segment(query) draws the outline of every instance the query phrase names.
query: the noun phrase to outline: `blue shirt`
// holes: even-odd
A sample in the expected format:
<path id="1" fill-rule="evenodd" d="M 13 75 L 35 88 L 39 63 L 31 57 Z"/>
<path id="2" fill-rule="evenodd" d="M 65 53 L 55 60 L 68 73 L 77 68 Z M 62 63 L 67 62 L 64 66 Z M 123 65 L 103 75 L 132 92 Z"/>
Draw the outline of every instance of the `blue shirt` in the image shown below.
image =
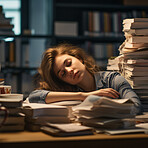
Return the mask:
<path id="1" fill-rule="evenodd" d="M 130 85 L 125 79 L 123 76 L 121 76 L 118 72 L 102 71 L 101 71 L 94 74 L 96 85 L 96 90 L 97 90 L 105 88 L 112 88 L 114 89 L 120 93 L 120 95 L 119 99 L 122 98 L 128 98 L 133 101 L 135 105 L 141 114 L 142 107 L 139 98 L 135 92 L 133 90 Z M 46 95 L 51 91 L 45 90 L 35 90 L 30 94 L 28 98 L 29 102 L 34 103 L 45 103 L 45 101 Z"/>

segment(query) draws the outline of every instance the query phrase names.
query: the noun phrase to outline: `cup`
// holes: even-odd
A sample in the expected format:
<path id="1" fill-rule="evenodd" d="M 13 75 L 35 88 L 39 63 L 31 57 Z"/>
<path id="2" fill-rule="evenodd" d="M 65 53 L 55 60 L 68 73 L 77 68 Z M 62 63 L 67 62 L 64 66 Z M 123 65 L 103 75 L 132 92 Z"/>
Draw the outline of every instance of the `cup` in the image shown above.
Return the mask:
<path id="1" fill-rule="evenodd" d="M 11 86 L 7 85 L 0 85 L 0 94 L 10 94 L 11 92 Z"/>

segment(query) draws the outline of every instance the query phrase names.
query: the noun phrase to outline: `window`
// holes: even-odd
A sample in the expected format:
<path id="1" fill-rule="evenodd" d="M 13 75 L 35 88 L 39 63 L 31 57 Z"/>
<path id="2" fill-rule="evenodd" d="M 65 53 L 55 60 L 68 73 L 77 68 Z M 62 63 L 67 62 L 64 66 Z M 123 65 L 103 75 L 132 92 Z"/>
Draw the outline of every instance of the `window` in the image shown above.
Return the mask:
<path id="1" fill-rule="evenodd" d="M 4 13 L 6 18 L 11 18 L 12 20 L 12 22 L 10 23 L 14 24 L 14 30 L 13 30 L 17 35 L 20 34 L 21 30 L 21 0 L 0 0 L 0 5 L 4 6 L 3 7 L 3 13 Z"/>

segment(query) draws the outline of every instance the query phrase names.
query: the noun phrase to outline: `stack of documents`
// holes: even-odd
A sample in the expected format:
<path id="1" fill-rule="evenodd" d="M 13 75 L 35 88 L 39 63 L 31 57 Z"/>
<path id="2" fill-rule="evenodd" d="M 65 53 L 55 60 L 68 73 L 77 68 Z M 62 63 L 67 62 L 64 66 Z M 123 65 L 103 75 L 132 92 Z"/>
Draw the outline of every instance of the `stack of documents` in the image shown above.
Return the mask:
<path id="1" fill-rule="evenodd" d="M 93 95 L 92 95 L 88 97 L 82 102 L 82 103 L 76 106 L 72 107 L 73 114 L 76 116 L 76 120 L 84 125 L 93 127 L 98 128 L 113 129 L 117 129 L 133 127 L 135 125 L 135 121 L 134 118 L 137 113 L 137 110 L 132 102 L 128 99 L 112 99 L 105 97 L 101 97 Z"/>
<path id="2" fill-rule="evenodd" d="M 0 128 L 0 132 L 9 131 L 19 131 L 24 130 L 25 120 L 24 122 L 25 116 L 22 112 L 23 95 L 24 94 L 15 94 L 9 93 L 11 94 L 0 94 L 0 104 L 6 108 L 8 112 L 8 113 L 5 123 L 4 121 L 4 125 L 1 127 Z M 0 123 L 3 119 L 5 115 L 5 113 L 4 112 L 0 112 Z"/>
<path id="3" fill-rule="evenodd" d="M 31 103 L 23 103 L 23 112 L 26 116 L 25 115 L 26 128 L 29 130 L 36 131 L 40 130 L 40 127 L 44 125 L 48 122 L 51 123 L 69 123 L 70 121 L 69 116 L 68 118 L 69 112 L 69 111 L 67 107 L 66 106 L 62 106 L 47 104 Z"/>

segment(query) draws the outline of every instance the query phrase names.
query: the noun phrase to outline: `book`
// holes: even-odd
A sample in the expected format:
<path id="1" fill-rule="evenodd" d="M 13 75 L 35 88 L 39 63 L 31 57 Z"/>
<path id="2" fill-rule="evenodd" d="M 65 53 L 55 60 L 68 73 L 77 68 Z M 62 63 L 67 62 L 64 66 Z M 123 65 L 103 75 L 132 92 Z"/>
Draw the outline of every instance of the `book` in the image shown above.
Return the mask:
<path id="1" fill-rule="evenodd" d="M 74 136 L 89 135 L 93 135 L 94 133 L 94 129 L 90 127 L 84 126 L 77 123 L 61 124 L 55 124 L 47 123 L 46 126 L 42 126 L 41 128 L 41 132 L 42 131 L 53 136 Z"/>
<path id="2" fill-rule="evenodd" d="M 148 36 L 131 36 L 130 38 L 129 36 L 128 42 L 131 43 L 148 43 Z"/>
<path id="3" fill-rule="evenodd" d="M 123 21 L 123 24 L 127 23 L 140 22 L 148 22 L 148 18 L 132 18 L 128 19 L 124 19 Z"/>
<path id="4" fill-rule="evenodd" d="M 9 125 L 20 124 L 24 124 L 25 122 L 25 115 L 21 113 L 20 113 L 16 115 L 11 115 L 7 116 L 6 121 L 5 121 L 4 125 Z M 0 117 L 0 121 L 1 119 L 3 117 Z"/>
<path id="5" fill-rule="evenodd" d="M 42 125 L 38 124 L 34 124 L 27 122 L 25 122 L 25 129 L 31 131 L 35 132 L 40 131 L 40 129 Z"/>
<path id="6" fill-rule="evenodd" d="M 47 116 L 68 116 L 68 108 L 64 106 L 60 106 L 56 105 L 47 104 L 31 103 L 23 103 L 23 112 L 26 116 L 31 117 Z"/>
<path id="7" fill-rule="evenodd" d="M 124 65 L 124 68 L 129 71 L 140 72 L 148 72 L 148 67 L 143 67 L 145 66 L 141 67 L 143 66 L 138 66 L 128 65 Z"/>
<path id="8" fill-rule="evenodd" d="M 148 44 L 144 43 L 129 43 L 128 41 L 126 42 L 125 43 L 125 48 L 138 48 L 144 47 L 148 47 Z M 136 52 L 137 49 L 135 49 Z M 134 50 L 134 49 L 133 49 L 133 50 Z"/>
<path id="9" fill-rule="evenodd" d="M 8 114 L 11 115 L 15 115 L 22 112 L 22 108 L 20 107 L 17 107 L 13 108 L 7 108 Z M 2 112 L 0 112 L 0 115 L 4 115 L 4 113 Z"/>
<path id="10" fill-rule="evenodd" d="M 128 78 L 125 77 L 126 79 L 132 87 L 135 86 L 144 85 L 148 84 L 148 80 L 132 80 Z"/>
<path id="11" fill-rule="evenodd" d="M 144 49 L 133 51 L 135 52 L 126 53 L 122 54 L 124 55 L 124 59 L 131 59 L 129 58 L 134 59 L 147 59 L 148 55 L 148 49 L 147 51 L 148 48 L 144 48 Z"/>
<path id="12" fill-rule="evenodd" d="M 136 29 L 148 29 L 148 22 L 132 22 L 134 23 L 129 23 L 123 24 L 123 30 Z"/>
<path id="13" fill-rule="evenodd" d="M 0 103 L 4 106 L 9 108 L 14 107 L 21 107 L 23 102 L 23 94 L 0 94 Z"/>
<path id="14" fill-rule="evenodd" d="M 70 123 L 70 119 L 68 117 L 64 116 L 41 116 L 39 117 L 32 117 L 34 118 L 26 117 L 25 120 L 28 124 L 29 123 L 43 125 L 45 125 L 46 122 L 55 123 Z"/>
<path id="15" fill-rule="evenodd" d="M 12 125 L 8 125 L 2 126 L 1 125 L 0 132 L 10 132 L 19 131 L 23 131 L 25 126 L 25 124 L 16 124 Z"/>
<path id="16" fill-rule="evenodd" d="M 148 35 L 148 29 L 128 29 L 130 30 L 127 29 L 122 31 L 124 31 L 125 36 L 138 35 Z"/>
<path id="17" fill-rule="evenodd" d="M 132 71 L 125 69 L 124 72 L 127 77 L 138 76 L 147 76 L 147 73 L 142 71 Z"/>
<path id="18" fill-rule="evenodd" d="M 127 64 L 140 65 L 138 66 L 143 65 L 147 65 L 148 63 L 148 59 L 126 59 L 125 62 Z"/>
<path id="19" fill-rule="evenodd" d="M 78 26 L 77 22 L 62 21 L 56 21 L 54 25 L 55 25 L 55 35 L 60 36 L 77 36 L 78 34 Z"/>

